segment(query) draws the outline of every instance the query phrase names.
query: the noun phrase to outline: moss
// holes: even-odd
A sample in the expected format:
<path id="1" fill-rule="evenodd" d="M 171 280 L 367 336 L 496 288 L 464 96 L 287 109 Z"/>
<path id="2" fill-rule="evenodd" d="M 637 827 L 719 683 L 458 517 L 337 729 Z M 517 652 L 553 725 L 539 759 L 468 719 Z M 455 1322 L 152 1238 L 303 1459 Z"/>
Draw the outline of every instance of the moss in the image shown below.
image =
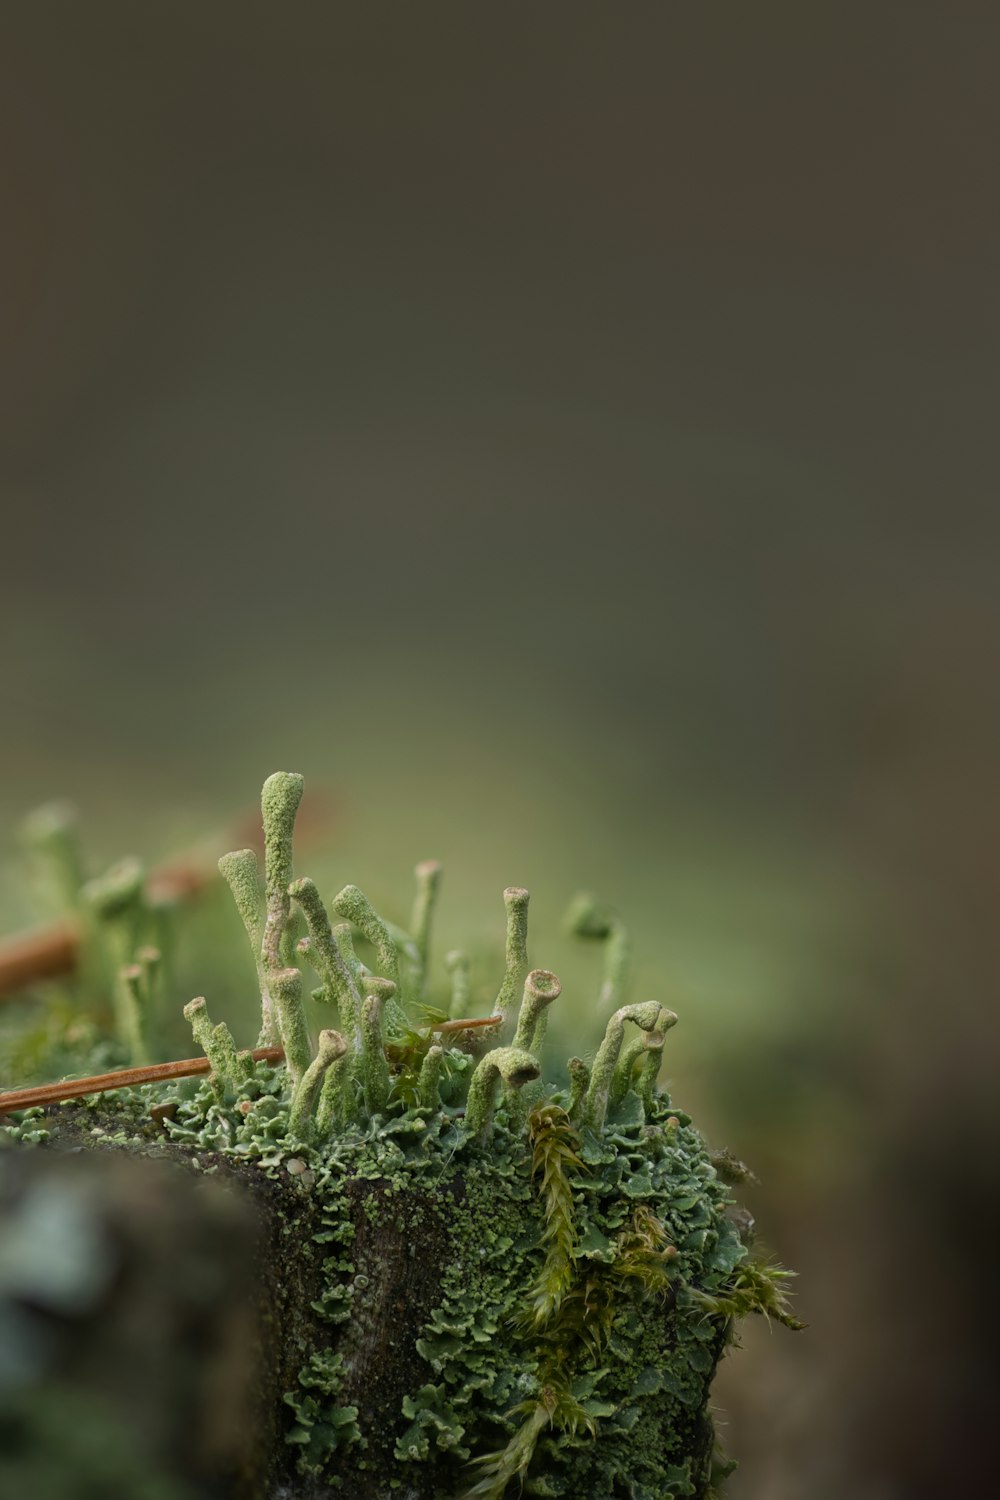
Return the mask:
<path id="1" fill-rule="evenodd" d="M 655 1086 L 666 1032 L 676 1018 L 656 1001 L 622 1006 L 627 945 L 622 924 L 589 899 L 575 905 L 574 929 L 607 944 L 605 990 L 615 1007 L 592 1068 L 573 1058 L 567 1088 L 542 1080 L 537 1054 L 548 1006 L 561 994 L 556 975 L 527 968 L 527 891 L 508 889 L 505 969 L 490 1033 L 478 1062 L 464 1046 L 447 1047 L 425 1009 L 432 910 L 441 875 L 435 863 L 418 866 L 412 938 L 384 920 L 357 887 L 347 886 L 331 904 L 368 940 L 381 973 L 372 972 L 354 953 L 349 927 L 333 929 L 313 882 L 292 879 L 292 826 L 302 779 L 278 775 L 265 784 L 266 909 L 252 857 L 242 852 L 223 861 L 261 976 L 262 1033 L 279 1029 L 288 1066 L 255 1065 L 198 1000 L 188 1006 L 189 1020 L 214 1069 L 209 1078 L 118 1092 L 0 1126 L 9 1143 L 39 1144 L 65 1124 L 91 1143 L 181 1154 L 199 1171 L 232 1172 L 273 1184 L 279 1197 L 273 1253 L 290 1286 L 276 1293 L 277 1450 L 267 1476 L 318 1494 L 340 1487 L 364 1500 L 401 1492 L 414 1500 L 499 1499 L 520 1484 L 528 1495 L 658 1500 L 710 1494 L 720 1473 L 708 1403 L 711 1380 L 738 1318 L 756 1311 L 789 1322 L 781 1270 L 751 1258 L 729 1213 L 733 1157 L 712 1157 L 688 1118 Z M 325 1000 L 338 1004 L 344 1032 L 323 1031 L 315 1054 L 302 1009 L 303 974 L 288 956 L 315 969 Z M 288 946 L 291 900 L 305 913 L 310 939 Z M 454 953 L 446 961 L 458 997 L 467 994 L 468 962 Z"/>

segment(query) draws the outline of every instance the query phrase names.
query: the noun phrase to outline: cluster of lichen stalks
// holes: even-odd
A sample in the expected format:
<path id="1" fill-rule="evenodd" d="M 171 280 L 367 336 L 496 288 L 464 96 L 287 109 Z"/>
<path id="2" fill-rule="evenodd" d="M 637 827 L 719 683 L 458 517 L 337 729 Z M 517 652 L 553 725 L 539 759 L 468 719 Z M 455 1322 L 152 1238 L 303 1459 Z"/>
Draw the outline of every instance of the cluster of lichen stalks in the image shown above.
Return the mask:
<path id="1" fill-rule="evenodd" d="M 320 1143 L 339 1130 L 384 1114 L 393 1088 L 421 1109 L 437 1109 L 440 1083 L 447 1066 L 446 1048 L 432 1038 L 450 1032 L 457 1045 L 478 1055 L 465 1102 L 465 1130 L 480 1143 L 488 1138 L 499 1089 L 506 1093 L 509 1112 L 528 1113 L 518 1094 L 541 1077 L 539 1058 L 549 1006 L 561 993 L 558 977 L 544 969 L 527 972 L 527 890 L 512 887 L 503 892 L 507 915 L 505 971 L 492 1016 L 484 1024 L 454 1025 L 426 1006 L 425 993 L 431 921 L 442 870 L 435 861 L 417 866 L 417 895 L 409 933 L 384 921 L 358 887 L 348 884 L 331 902 L 340 921 L 333 925 L 314 882 L 307 877 L 293 879 L 293 832 L 304 781 L 297 773 L 277 772 L 265 781 L 262 798 L 265 850 L 264 892 L 253 850 L 232 851 L 219 861 L 254 950 L 261 996 L 262 1023 L 258 1047 L 282 1046 L 291 1086 L 289 1132 L 305 1142 Z M 609 1108 L 634 1086 L 643 1101 L 652 1101 L 666 1031 L 677 1018 L 656 1001 L 616 1008 L 591 1069 L 577 1058 L 571 1060 L 569 1117 L 599 1131 Z M 210 1022 L 204 997 L 187 1004 L 184 1011 L 219 1083 L 237 1092 L 255 1072 L 252 1053 L 238 1050 L 227 1026 Z M 339 1027 L 322 1029 L 313 1050 L 305 1013 L 302 961 L 308 961 L 321 982 L 312 999 L 337 1008 Z M 452 976 L 452 1010 L 460 1009 L 468 991 L 468 960 L 455 951 L 445 959 Z M 582 904 L 575 913 L 576 930 L 607 932 L 591 907 Z M 380 972 L 373 972 L 356 956 L 353 934 L 357 929 L 372 947 Z M 308 934 L 299 938 L 292 913 L 298 907 Z M 421 1009 L 429 1024 L 415 1032 L 411 1017 Z M 627 1024 L 638 1027 L 638 1035 L 626 1043 Z"/>
<path id="2" fill-rule="evenodd" d="M 446 955 L 452 995 L 446 1012 L 428 1005 L 429 936 L 442 870 L 432 861 L 417 866 L 417 893 L 409 932 L 384 921 L 357 886 L 345 886 L 327 909 L 311 879 L 293 877 L 293 833 L 304 784 L 298 774 L 276 772 L 263 787 L 264 879 L 254 850 L 235 851 L 219 861 L 252 945 L 263 1015 L 257 1047 L 285 1060 L 284 1086 L 209 1015 L 202 997 L 184 1011 L 212 1069 L 208 1086 L 165 1121 L 171 1138 L 254 1153 L 269 1172 L 287 1158 L 316 1185 L 325 1224 L 317 1239 L 342 1247 L 325 1265 L 328 1285 L 315 1309 L 334 1326 L 349 1316 L 351 1292 L 340 1284 L 355 1229 L 338 1185 L 361 1163 L 391 1191 L 401 1167 L 400 1140 L 420 1138 L 412 1169 L 438 1155 L 435 1192 L 454 1232 L 459 1218 L 484 1230 L 504 1216 L 516 1264 L 507 1251 L 473 1244 L 443 1267 L 442 1300 L 415 1346 L 426 1368 L 440 1378 L 401 1401 L 411 1425 L 395 1442 L 397 1464 L 427 1461 L 432 1441 L 443 1461 L 472 1454 L 461 1445 L 474 1401 L 480 1447 L 499 1426 L 507 1442 L 473 1462 L 479 1470 L 467 1497 L 498 1500 L 519 1480 L 537 1494 L 563 1494 L 538 1473 L 542 1436 L 549 1433 L 549 1460 L 584 1462 L 571 1484 L 592 1483 L 579 1444 L 598 1429 L 608 1462 L 642 1468 L 636 1432 L 627 1431 L 623 1412 L 666 1391 L 683 1421 L 703 1410 L 714 1366 L 735 1320 L 755 1311 L 797 1326 L 786 1309 L 782 1269 L 746 1254 L 726 1213 L 726 1182 L 745 1180 L 746 1170 L 725 1152 L 709 1158 L 699 1136 L 656 1087 L 666 1032 L 677 1018 L 656 1001 L 624 1005 L 630 949 L 624 926 L 590 897 L 577 897 L 567 918 L 570 931 L 604 945 L 603 1007 L 613 1012 L 591 1065 L 571 1058 L 565 1089 L 543 1087 L 539 1055 L 559 980 L 549 970 L 527 970 L 527 891 L 507 889 L 505 972 L 489 1016 L 469 1019 L 470 963 L 461 952 Z M 81 903 L 97 917 L 117 967 L 116 1016 L 119 1045 L 138 1063 L 148 1057 L 157 953 L 136 945 L 149 926 L 138 868 L 127 864 L 85 888 Z M 367 1441 L 344 1387 L 344 1356 L 322 1336 L 284 1399 L 298 1418 L 285 1440 L 297 1448 L 300 1473 L 328 1477 L 334 1450 Z M 712 1493 L 711 1421 L 693 1429 L 652 1425 L 649 1440 L 664 1446 L 656 1496 Z M 335 1008 L 338 1026 L 320 1030 L 314 1048 L 306 1021 L 304 966 L 320 979 L 312 998 Z M 478 1278 L 482 1329 L 469 1334 L 467 1356 L 455 1347 L 466 1290 Z M 276 1136 L 256 1137 L 254 1100 L 277 1085 Z M 499 1386 L 488 1398 L 476 1362 L 490 1340 Z M 647 1297 L 669 1300 L 672 1313 L 649 1319 L 640 1306 Z M 456 1174 L 463 1175 L 461 1216 L 448 1194 Z M 39 1122 L 26 1117 L 18 1138 L 30 1141 Z M 637 1483 L 627 1492 L 645 1500 L 655 1492 Z M 519 1196 L 527 1170 L 529 1203 Z"/>

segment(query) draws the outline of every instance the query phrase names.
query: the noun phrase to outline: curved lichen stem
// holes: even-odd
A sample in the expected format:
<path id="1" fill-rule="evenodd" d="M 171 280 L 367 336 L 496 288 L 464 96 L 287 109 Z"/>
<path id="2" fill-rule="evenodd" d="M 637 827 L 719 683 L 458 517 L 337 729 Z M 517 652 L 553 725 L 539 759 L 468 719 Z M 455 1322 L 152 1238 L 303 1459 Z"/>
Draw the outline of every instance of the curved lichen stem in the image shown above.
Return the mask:
<path id="1" fill-rule="evenodd" d="M 614 1113 L 621 1105 L 630 1089 L 637 1091 L 636 1063 L 640 1062 L 640 1076 L 646 1077 L 642 1064 L 649 1064 L 651 1055 L 655 1054 L 653 1061 L 654 1069 L 658 1072 L 665 1040 L 662 1035 L 653 1032 L 630 1039 L 623 1048 L 614 1072 L 608 1106 L 610 1112 Z"/>
<path id="2" fill-rule="evenodd" d="M 289 1117 L 290 1132 L 305 1140 L 309 1139 L 314 1132 L 314 1111 L 322 1084 L 329 1068 L 347 1053 L 347 1043 L 340 1031 L 325 1029 L 319 1032 L 316 1056 L 303 1074 L 293 1094 Z"/>
<path id="3" fill-rule="evenodd" d="M 547 1009 L 561 994 L 561 982 L 555 974 L 547 970 L 535 969 L 526 976 L 513 1046 L 536 1054 L 544 1038 L 547 1018 Z"/>
<path id="4" fill-rule="evenodd" d="M 302 909 L 309 931 L 308 956 L 323 984 L 325 1000 L 338 1003 L 342 1030 L 350 1036 L 356 1048 L 360 1046 L 361 997 L 352 969 L 336 940 L 322 899 L 314 882 L 307 876 L 292 882 L 289 893 Z"/>
<path id="5" fill-rule="evenodd" d="M 544 1038 L 549 1007 L 561 994 L 561 981 L 549 970 L 535 969 L 528 974 L 525 980 L 513 1045 L 538 1057 Z M 536 1083 L 525 1088 L 523 1093 L 505 1084 L 505 1093 L 514 1119 L 522 1116 L 542 1092 L 542 1084 Z"/>
<path id="6" fill-rule="evenodd" d="M 615 1068 L 609 1098 L 609 1108 L 613 1110 L 619 1106 L 630 1088 L 635 1086 L 636 1062 L 640 1063 L 639 1074 L 644 1079 L 650 1066 L 654 1067 L 654 1079 L 659 1070 L 660 1060 L 664 1045 L 666 1031 L 676 1024 L 677 1016 L 672 1011 L 661 1009 L 654 1030 L 629 1039 L 623 1046 Z M 657 1054 L 653 1059 L 649 1058 L 651 1053 Z"/>
<path id="7" fill-rule="evenodd" d="M 525 1050 L 513 1047 L 501 1047 L 491 1051 L 481 1059 L 472 1076 L 467 1096 L 465 1121 L 468 1132 L 480 1144 L 486 1144 L 496 1103 L 497 1086 L 500 1081 L 516 1089 L 540 1077 L 540 1067 L 536 1058 Z"/>
<path id="8" fill-rule="evenodd" d="M 404 1029 L 408 1023 L 402 995 L 399 959 L 396 943 L 388 925 L 375 910 L 366 896 L 356 885 L 346 885 L 334 899 L 332 905 L 339 915 L 354 925 L 373 946 L 385 978 L 393 982 L 396 997 L 387 1008 L 387 1019 L 395 1029 Z"/>
<path id="9" fill-rule="evenodd" d="M 368 971 L 357 956 L 354 946 L 351 922 L 344 921 L 334 925 L 332 931 L 334 942 L 359 994 L 364 994 L 364 982 L 369 976 Z"/>
<path id="10" fill-rule="evenodd" d="M 595 1059 L 583 1112 L 584 1123 L 592 1130 L 599 1131 L 605 1122 L 615 1068 L 622 1048 L 626 1022 L 632 1022 L 645 1031 L 653 1031 L 660 1013 L 660 1006 L 656 1001 L 619 1008 L 609 1020 L 604 1038 Z"/>

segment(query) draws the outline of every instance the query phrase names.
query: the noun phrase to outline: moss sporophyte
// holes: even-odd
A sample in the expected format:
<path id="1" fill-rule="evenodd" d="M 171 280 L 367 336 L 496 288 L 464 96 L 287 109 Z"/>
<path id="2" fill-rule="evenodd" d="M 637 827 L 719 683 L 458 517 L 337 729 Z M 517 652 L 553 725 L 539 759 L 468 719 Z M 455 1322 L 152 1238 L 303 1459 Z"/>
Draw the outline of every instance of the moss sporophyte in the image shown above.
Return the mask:
<path id="1" fill-rule="evenodd" d="M 89 1096 L 86 1103 L 16 1111 L 0 1095 L 1 1136 L 41 1144 L 59 1130 L 60 1108 L 92 1111 L 93 1130 L 125 1147 L 151 1135 L 195 1164 L 265 1174 L 292 1196 L 281 1223 L 289 1271 L 301 1293 L 286 1334 L 294 1375 L 280 1395 L 279 1449 L 256 1493 L 497 1500 L 512 1495 L 662 1499 L 711 1496 L 730 1466 L 719 1455 L 709 1409 L 709 1386 L 738 1319 L 755 1312 L 797 1327 L 784 1298 L 785 1273 L 741 1238 L 728 1184 L 747 1176 L 735 1157 L 711 1154 L 688 1117 L 657 1085 L 667 1032 L 678 1018 L 656 1000 L 627 1003 L 629 941 L 621 921 L 588 897 L 576 898 L 568 918 L 569 930 L 603 945 L 605 1029 L 590 1063 L 572 1058 L 563 1084 L 543 1078 L 540 1053 L 548 1015 L 562 988 L 556 974 L 528 966 L 528 892 L 506 890 L 506 965 L 487 1016 L 468 1018 L 470 960 L 449 952 L 443 990 L 432 983 L 432 930 L 442 870 L 433 862 L 418 865 L 415 905 L 406 930 L 382 918 L 359 888 L 348 885 L 327 904 L 310 878 L 294 876 L 293 833 L 303 778 L 277 772 L 263 788 L 264 870 L 250 849 L 227 854 L 220 863 L 251 945 L 260 995 L 258 1052 L 242 1049 L 199 997 L 184 1008 L 208 1076 L 150 1081 Z M 85 1031 L 92 1058 L 142 1066 L 152 1057 L 164 985 L 141 870 L 127 865 L 84 887 L 64 832 L 47 835 L 71 898 L 114 954 L 116 981 L 111 1037 Z M 304 996 L 308 990 L 331 1019 L 312 1039 Z"/>

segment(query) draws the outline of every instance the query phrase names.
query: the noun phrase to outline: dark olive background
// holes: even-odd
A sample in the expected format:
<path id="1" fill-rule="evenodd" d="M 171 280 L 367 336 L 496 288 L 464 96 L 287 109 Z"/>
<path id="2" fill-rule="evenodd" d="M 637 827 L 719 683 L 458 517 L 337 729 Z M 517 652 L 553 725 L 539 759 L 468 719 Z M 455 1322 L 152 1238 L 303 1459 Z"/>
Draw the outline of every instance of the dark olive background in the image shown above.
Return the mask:
<path id="1" fill-rule="evenodd" d="M 246 805 L 269 769 L 298 768 L 337 799 L 329 870 L 400 901 L 414 859 L 441 854 L 451 871 L 445 936 L 491 931 L 504 883 L 533 886 L 542 963 L 559 954 L 558 911 L 577 884 L 599 887 L 633 919 L 642 985 L 682 1012 L 669 1064 L 676 1094 L 759 1169 L 754 1205 L 765 1234 L 799 1270 L 806 1335 L 754 1330 L 722 1384 L 729 1442 L 743 1458 L 733 1500 L 882 1500 L 972 1492 L 987 1472 L 992 1361 L 976 1336 L 992 1277 L 998 805 L 997 394 L 997 9 L 989 4 L 267 5 L 21 1 L 0 17 L 0 504 L 2 508 L 0 815 L 7 836 L 27 806 L 56 792 L 76 798 L 97 849 L 175 850 Z M 567 987 L 562 1031 L 573 1046 L 594 1017 L 591 994 Z M 8 926 L 23 918 L 10 874 L 1 901 Z"/>

